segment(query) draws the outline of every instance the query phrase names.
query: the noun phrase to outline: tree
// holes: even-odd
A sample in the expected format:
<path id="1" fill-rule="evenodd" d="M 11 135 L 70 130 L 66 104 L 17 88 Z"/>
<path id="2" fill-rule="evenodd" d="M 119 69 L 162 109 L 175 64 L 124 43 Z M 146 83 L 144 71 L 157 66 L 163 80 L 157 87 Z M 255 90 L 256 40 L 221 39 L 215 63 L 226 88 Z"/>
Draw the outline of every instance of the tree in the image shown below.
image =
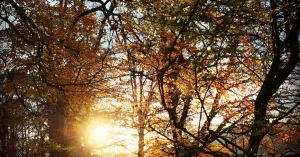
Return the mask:
<path id="1" fill-rule="evenodd" d="M 2 97 L 3 97 L 1 116 L 8 121 L 16 116 L 7 117 L 11 104 L 16 104 L 28 120 L 21 125 L 25 127 L 16 136 L 31 139 L 28 134 L 22 134 L 23 131 L 37 132 L 39 138 L 45 135 L 33 129 L 26 129 L 26 126 L 31 126 L 36 117 L 40 117 L 44 111 L 48 111 L 52 121 L 46 125 L 49 129 L 49 136 L 61 146 L 62 150 L 66 150 L 71 142 L 67 142 L 62 132 L 69 127 L 64 122 L 79 113 L 83 113 L 81 107 L 94 103 L 97 95 L 104 99 L 110 97 L 122 99 L 128 95 L 125 88 L 131 86 L 130 95 L 132 111 L 131 119 L 139 134 L 138 156 L 146 156 L 145 131 L 152 131 L 154 142 L 149 149 L 163 148 L 158 152 L 151 149 L 152 154 L 161 154 L 179 157 L 204 155 L 223 156 L 258 156 L 268 150 L 266 140 L 285 137 L 275 127 L 290 127 L 283 132 L 291 134 L 294 126 L 298 123 L 299 97 L 299 32 L 300 26 L 299 3 L 288 0 L 223 1 L 219 0 L 211 1 L 200 0 L 190 1 L 183 0 L 153 1 L 117 1 L 113 0 L 99 1 L 95 0 L 83 1 L 17 1 L 9 0 L 1 3 L 1 20 L 9 25 L 5 39 L 9 48 L 1 57 L 1 67 L 6 67 L 1 72 Z M 1 123 L 3 135 L 1 139 L 1 143 L 7 143 L 7 139 L 14 130 L 7 133 L 8 123 Z M 65 152 L 53 150 L 50 156 L 66 156 Z M 111 90 L 110 85 L 120 89 L 120 91 Z M 7 150 L 7 144 L 3 144 L 3 150 Z M 42 127 L 45 120 L 37 123 Z M 150 105 L 152 101 L 160 104 Z"/>
<path id="2" fill-rule="evenodd" d="M 5 22 L 8 26 L 7 42 L 8 50 L 2 55 L 1 66 L 5 67 L 3 75 L 9 76 L 7 82 L 11 83 L 10 91 L 2 91 L 6 93 L 12 92 L 19 102 L 21 110 L 24 110 L 25 117 L 30 121 L 36 118 L 44 118 L 38 124 L 47 126 L 30 130 L 24 129 L 25 133 L 24 138 L 32 140 L 31 135 L 35 134 L 38 138 L 42 138 L 44 144 L 47 138 L 52 146 L 44 148 L 50 150 L 50 156 L 66 156 L 68 150 L 72 145 L 71 138 L 66 136 L 67 128 L 71 127 L 66 123 L 77 117 L 78 110 L 84 105 L 86 108 L 94 102 L 95 95 L 100 94 L 100 90 L 109 90 L 104 84 L 105 80 L 105 76 L 109 71 L 105 70 L 109 65 L 108 61 L 113 60 L 110 56 L 110 39 L 101 39 L 106 35 L 103 31 L 106 24 L 106 18 L 103 19 L 103 23 L 97 23 L 93 13 L 106 7 L 107 2 L 96 9 L 88 9 L 82 2 L 72 1 L 74 2 L 63 1 L 51 3 L 36 1 L 24 1 L 20 2 L 10 1 L 1 2 L 1 20 Z M 107 41 L 108 49 L 99 44 Z M 91 27 L 83 27 L 77 23 L 83 23 Z M 39 135 L 40 132 L 44 133 L 50 131 L 45 136 Z M 66 7 L 71 4 L 75 6 L 73 8 Z M 111 13 L 104 13 L 103 17 L 107 16 Z M 35 124 L 23 124 L 29 127 Z M 22 155 L 29 153 L 21 151 Z M 101 83 L 103 88 L 98 88 Z M 22 134 L 17 133 L 17 137 Z M 75 18 L 69 18 L 75 15 Z M 20 156 L 16 154 L 14 156 Z"/>
<path id="3" fill-rule="evenodd" d="M 297 22 L 298 16 L 297 3 L 285 2 L 252 2 L 248 1 L 238 2 L 207 2 L 202 4 L 198 1 L 193 3 L 189 2 L 167 3 L 163 4 L 158 2 L 151 3 L 141 2 L 127 5 L 133 8 L 132 12 L 138 16 L 131 15 L 132 20 L 128 22 L 126 28 L 131 34 L 131 38 L 127 38 L 131 43 L 135 43 L 134 49 L 138 49 L 142 57 L 135 60 L 148 67 L 149 73 L 155 74 L 162 106 L 169 116 L 169 122 L 173 132 L 173 138 L 163 135 L 174 143 L 175 154 L 179 155 L 180 149 L 187 149 L 191 153 L 191 147 L 177 139 L 182 131 L 200 144 L 193 145 L 197 151 L 213 154 L 220 153 L 226 156 L 226 153 L 209 150 L 209 145 L 216 141 L 234 153 L 241 152 L 249 156 L 256 156 L 261 141 L 274 125 L 291 113 L 299 104 L 299 99 L 288 106 L 289 110 L 282 111 L 275 117 L 271 116 L 274 106 L 284 106 L 275 99 L 286 97 L 283 91 L 288 89 L 284 82 L 295 68 L 299 61 L 299 55 L 297 33 L 299 31 Z M 183 103 L 183 110 L 179 111 L 181 92 L 176 84 L 182 84 L 181 89 L 191 89 L 191 83 L 195 94 L 189 93 L 199 100 L 200 106 L 198 132 L 191 132 L 179 119 L 185 119 L 184 108 L 189 108 Z M 195 74 L 192 83 L 186 81 L 188 76 L 181 74 L 181 78 L 185 78 L 185 86 L 177 80 L 182 72 L 180 67 L 186 67 L 186 74 Z M 211 123 L 216 115 L 222 116 L 224 120 L 216 129 L 211 129 Z M 237 135 L 242 139 L 249 140 L 249 144 L 240 145 L 232 140 Z M 294 99 L 298 92 L 294 91 L 292 95 L 289 99 Z M 245 84 L 250 88 L 245 90 Z M 236 129 L 243 129 L 242 133 Z M 194 69 L 190 73 L 188 69 Z M 272 10 L 270 14 L 267 10 Z M 140 28 L 135 27 L 140 24 Z M 268 36 L 268 32 L 273 32 Z"/>

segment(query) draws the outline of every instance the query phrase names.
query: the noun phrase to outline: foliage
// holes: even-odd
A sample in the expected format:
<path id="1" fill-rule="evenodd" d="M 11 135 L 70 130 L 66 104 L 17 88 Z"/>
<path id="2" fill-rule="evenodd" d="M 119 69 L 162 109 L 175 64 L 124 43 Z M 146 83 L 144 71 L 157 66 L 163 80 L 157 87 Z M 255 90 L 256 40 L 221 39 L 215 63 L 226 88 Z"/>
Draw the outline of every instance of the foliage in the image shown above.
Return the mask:
<path id="1" fill-rule="evenodd" d="M 82 145 L 86 139 L 85 132 L 77 129 L 98 118 L 108 119 L 112 124 L 121 128 L 136 128 L 138 141 L 136 153 L 139 157 L 148 156 L 247 156 L 251 157 L 265 154 L 278 155 L 282 153 L 274 150 L 299 143 L 289 138 L 295 136 L 299 123 L 300 86 L 299 79 L 299 57 L 300 3 L 288 0 L 273 0 L 211 1 L 197 0 L 193 1 L 181 0 L 150 1 L 146 0 L 129 1 L 67 0 L 54 1 L 50 0 L 28 0 L 18 1 L 9 0 L 0 2 L 1 14 L 1 33 L 2 37 L 0 65 L 1 97 L 0 116 L 2 156 L 38 156 L 49 152 L 50 156 L 66 156 L 83 149 L 82 154 L 91 155 Z M 109 100 L 113 102 L 105 105 L 97 105 Z M 20 150 L 21 154 L 10 154 L 16 150 Z M 270 144 L 276 140 L 283 145 Z M 114 143 L 115 146 L 127 144 Z M 46 144 L 53 140 L 51 146 Z"/>

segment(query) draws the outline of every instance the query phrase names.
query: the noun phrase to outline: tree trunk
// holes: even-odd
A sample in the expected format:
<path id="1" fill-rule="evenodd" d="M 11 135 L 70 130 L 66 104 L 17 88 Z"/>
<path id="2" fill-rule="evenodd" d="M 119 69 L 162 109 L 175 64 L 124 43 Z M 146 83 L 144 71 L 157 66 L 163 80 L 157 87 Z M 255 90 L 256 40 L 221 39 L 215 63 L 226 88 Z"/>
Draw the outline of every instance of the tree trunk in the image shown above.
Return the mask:
<path id="1" fill-rule="evenodd" d="M 61 148 L 64 148 L 65 146 L 65 124 L 66 122 L 65 117 L 63 114 L 56 111 L 56 112 L 51 115 L 49 122 L 49 136 L 50 140 L 53 140 L 59 147 L 50 150 L 50 157 L 66 157 L 67 155 L 66 151 Z"/>
<path id="2" fill-rule="evenodd" d="M 7 155 L 8 151 L 8 126 L 4 124 L 1 124 L 0 131 L 0 137 L 1 143 L 0 141 L 1 146 L 1 150 L 0 155 L 2 157 L 8 157 L 8 153 Z"/>
<path id="3" fill-rule="evenodd" d="M 15 133 L 14 127 L 11 127 L 10 131 L 9 129 L 10 137 L 8 143 L 8 153 L 7 151 L 8 157 L 17 157 L 17 151 L 16 147 L 17 135 Z"/>
<path id="4" fill-rule="evenodd" d="M 138 157 L 144 157 L 144 147 L 145 143 L 144 142 L 145 132 L 145 128 L 142 126 L 140 126 L 138 130 L 138 135 L 139 139 L 138 140 Z M 138 116 L 140 123 L 139 121 L 139 124 L 143 123 L 142 124 L 145 122 L 141 122 L 142 120 L 140 121 L 140 120 L 142 117 L 141 118 L 139 114 L 139 118 Z"/>

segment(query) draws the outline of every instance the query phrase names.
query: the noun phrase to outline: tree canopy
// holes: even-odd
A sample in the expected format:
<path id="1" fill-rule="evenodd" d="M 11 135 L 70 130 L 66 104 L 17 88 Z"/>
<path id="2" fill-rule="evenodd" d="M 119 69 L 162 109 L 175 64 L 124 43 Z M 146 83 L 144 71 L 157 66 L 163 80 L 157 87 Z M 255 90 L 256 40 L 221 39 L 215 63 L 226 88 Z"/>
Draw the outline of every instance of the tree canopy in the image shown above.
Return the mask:
<path id="1" fill-rule="evenodd" d="M 0 88 L 0 156 L 6 157 L 29 156 L 61 157 L 74 156 L 136 156 L 140 157 L 161 156 L 191 157 L 202 156 L 241 156 L 245 157 L 268 156 L 283 156 L 289 154 L 300 154 L 299 116 L 300 94 L 300 2 L 290 0 L 155 0 L 138 0 L 134 1 L 116 0 L 6 0 L 0 2 L 1 13 L 0 18 Z M 91 135 L 93 129 L 99 134 L 105 134 L 97 144 L 96 139 L 99 135 Z"/>

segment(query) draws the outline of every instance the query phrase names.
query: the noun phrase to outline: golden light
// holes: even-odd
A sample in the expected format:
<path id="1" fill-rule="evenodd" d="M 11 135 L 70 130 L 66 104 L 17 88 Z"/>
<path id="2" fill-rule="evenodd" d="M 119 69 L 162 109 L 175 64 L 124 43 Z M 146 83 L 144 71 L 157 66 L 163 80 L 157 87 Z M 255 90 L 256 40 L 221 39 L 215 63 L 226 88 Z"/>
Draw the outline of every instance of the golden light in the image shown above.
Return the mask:
<path id="1" fill-rule="evenodd" d="M 107 137 L 108 126 L 98 126 L 96 127 L 92 130 L 91 139 L 92 140 L 96 142 L 96 141 L 99 142 L 105 140 Z"/>

